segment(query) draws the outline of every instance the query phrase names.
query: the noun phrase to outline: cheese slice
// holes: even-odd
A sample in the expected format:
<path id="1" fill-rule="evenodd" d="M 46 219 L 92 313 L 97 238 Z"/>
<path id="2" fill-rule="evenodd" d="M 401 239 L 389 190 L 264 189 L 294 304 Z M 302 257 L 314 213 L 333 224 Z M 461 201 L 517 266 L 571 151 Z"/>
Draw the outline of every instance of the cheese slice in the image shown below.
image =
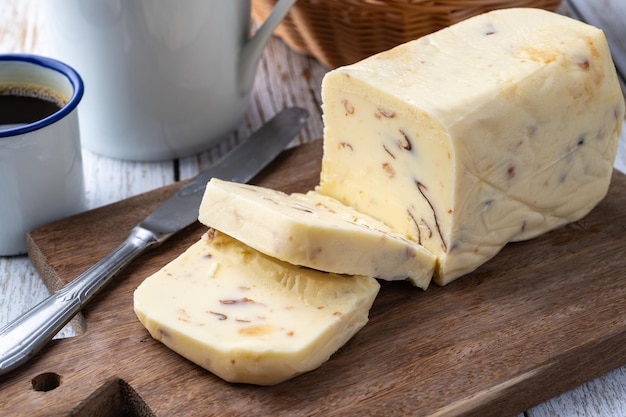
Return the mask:
<path id="1" fill-rule="evenodd" d="M 143 282 L 134 292 L 134 308 L 137 316 L 152 336 L 179 354 L 227 381 L 265 385 L 275 384 L 317 368 L 350 339 L 368 320 L 369 310 L 380 286 L 374 278 L 356 276 L 338 276 L 291 265 L 263 255 L 226 235 L 211 229 L 201 239 L 181 255 Z"/>
<path id="2" fill-rule="evenodd" d="M 333 199 L 311 192 L 304 194 L 295 193 L 290 195 L 267 188 L 212 179 L 207 185 L 199 212 L 199 221 L 208 226 L 219 230 L 265 254 L 293 264 L 340 274 L 363 275 L 389 280 L 409 280 L 415 285 L 423 289 L 428 287 L 434 271 L 435 257 L 421 246 L 392 231 L 388 226 Z"/>
<path id="3" fill-rule="evenodd" d="M 318 192 L 334 198 L 389 225 L 394 230 L 419 243 L 437 256 L 435 282 L 442 285 L 470 272 L 495 255 L 507 242 L 528 239 L 584 216 L 604 197 L 608 188 L 624 113 L 624 102 L 605 37 L 599 29 L 564 16 L 537 9 L 504 9 L 484 14 L 348 66 L 331 71 L 323 78 L 322 89 L 324 132 L 324 155 Z"/>

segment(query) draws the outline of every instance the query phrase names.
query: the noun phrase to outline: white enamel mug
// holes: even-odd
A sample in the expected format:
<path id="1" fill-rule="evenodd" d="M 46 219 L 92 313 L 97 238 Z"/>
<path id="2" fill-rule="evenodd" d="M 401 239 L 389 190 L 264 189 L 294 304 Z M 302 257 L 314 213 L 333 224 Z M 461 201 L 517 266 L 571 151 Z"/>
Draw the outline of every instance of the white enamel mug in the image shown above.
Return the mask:
<path id="1" fill-rule="evenodd" d="M 137 160 L 162 160 L 187 156 L 209 148 L 236 128 L 245 115 L 258 62 L 264 47 L 272 32 L 296 0 L 279 0 L 272 14 L 250 39 L 250 0 L 46 0 L 46 15 L 52 43 L 51 54 L 76 68 L 85 81 L 85 93 L 81 108 L 81 132 L 83 146 L 91 151 L 114 158 Z"/>
<path id="2" fill-rule="evenodd" d="M 81 78 L 74 70 L 63 63 L 46 57 L 18 54 L 0 55 L 0 93 L 4 101 L 0 107 L 0 255 L 19 255 L 27 252 L 26 235 L 30 230 L 52 221 L 75 214 L 85 209 L 85 192 L 77 107 L 83 94 L 83 84 Z M 15 100 L 33 96 L 46 98 L 45 102 L 54 102 L 56 106 L 44 116 L 34 113 L 34 107 L 31 102 L 24 106 L 18 106 Z M 12 115 L 17 107 L 23 108 L 19 115 Z"/>

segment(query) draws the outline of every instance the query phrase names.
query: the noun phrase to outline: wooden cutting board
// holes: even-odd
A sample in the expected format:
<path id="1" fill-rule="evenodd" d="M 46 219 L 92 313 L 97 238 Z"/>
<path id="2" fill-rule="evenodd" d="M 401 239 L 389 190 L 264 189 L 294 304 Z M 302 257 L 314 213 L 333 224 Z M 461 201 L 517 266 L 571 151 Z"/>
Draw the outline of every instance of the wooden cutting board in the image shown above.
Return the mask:
<path id="1" fill-rule="evenodd" d="M 174 237 L 163 246 L 139 258 L 83 311 L 84 333 L 74 338 L 55 341 L 25 366 L 0 378 L 0 410 L 31 416 L 193 416 L 400 415 L 423 416 L 510 416 L 626 363 L 626 177 L 616 171 L 608 197 L 583 220 L 528 242 L 507 245 L 499 255 L 475 272 L 445 287 L 433 286 L 424 292 L 403 282 L 384 283 L 370 314 L 370 322 L 320 369 L 272 387 L 227 384 L 151 339 L 132 311 L 132 293 L 142 280 L 177 256 L 206 230 L 197 223 Z M 42 227 L 30 233 L 30 257 L 51 290 L 67 282 L 121 243 L 132 226 L 178 187 L 179 183 Z M 321 156 L 319 141 L 286 152 L 254 182 L 290 192 L 310 190 L 318 181 Z"/>

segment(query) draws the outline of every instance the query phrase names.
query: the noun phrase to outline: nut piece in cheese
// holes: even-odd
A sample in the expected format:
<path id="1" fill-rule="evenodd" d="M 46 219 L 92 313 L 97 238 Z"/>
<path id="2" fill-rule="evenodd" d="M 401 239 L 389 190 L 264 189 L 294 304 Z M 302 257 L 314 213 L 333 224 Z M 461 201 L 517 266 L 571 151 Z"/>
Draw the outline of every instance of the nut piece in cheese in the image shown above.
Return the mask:
<path id="1" fill-rule="evenodd" d="M 265 254 L 293 264 L 339 274 L 364 275 L 389 280 L 409 280 L 416 286 L 426 290 L 434 272 L 435 256 L 419 245 L 394 232 L 386 225 L 330 198 L 313 192 L 302 194 L 295 193 L 290 195 L 267 188 L 212 179 L 208 184 L 199 211 L 199 222 L 221 231 Z"/>
<path id="2" fill-rule="evenodd" d="M 291 265 L 266 256 L 226 235 L 211 229 L 201 239 L 177 258 L 143 282 L 134 292 L 134 308 L 137 316 L 152 336 L 179 354 L 227 381 L 265 385 L 276 384 L 320 366 L 366 324 L 371 306 L 379 289 L 379 283 L 373 278 L 356 276 L 338 276 Z"/>
<path id="3" fill-rule="evenodd" d="M 438 257 L 434 281 L 442 285 L 470 272 L 495 255 L 507 242 L 528 239 L 585 216 L 607 193 L 624 115 L 624 101 L 604 34 L 599 29 L 560 15 L 537 9 L 505 9 L 484 14 L 348 66 L 327 73 L 322 84 L 324 132 L 324 152 L 320 184 L 316 191 L 334 198 L 389 225 L 394 230 L 423 245 Z"/>

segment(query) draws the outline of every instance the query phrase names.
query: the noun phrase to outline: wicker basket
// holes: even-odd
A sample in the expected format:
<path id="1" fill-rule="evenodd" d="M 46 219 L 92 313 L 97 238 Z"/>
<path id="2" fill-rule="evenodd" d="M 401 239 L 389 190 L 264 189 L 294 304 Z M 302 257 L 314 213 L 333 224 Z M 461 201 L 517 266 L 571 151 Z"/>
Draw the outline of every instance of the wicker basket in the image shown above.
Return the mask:
<path id="1" fill-rule="evenodd" d="M 420 37 L 475 15 L 495 9 L 514 7 L 533 7 L 556 11 L 562 0 L 298 0 L 283 22 L 274 33 L 281 38 L 293 49 L 304 54 L 312 55 L 329 68 L 333 68 L 352 63 L 379 52 Z M 265 21 L 277 0 L 252 0 L 252 17 L 258 22 Z"/>

